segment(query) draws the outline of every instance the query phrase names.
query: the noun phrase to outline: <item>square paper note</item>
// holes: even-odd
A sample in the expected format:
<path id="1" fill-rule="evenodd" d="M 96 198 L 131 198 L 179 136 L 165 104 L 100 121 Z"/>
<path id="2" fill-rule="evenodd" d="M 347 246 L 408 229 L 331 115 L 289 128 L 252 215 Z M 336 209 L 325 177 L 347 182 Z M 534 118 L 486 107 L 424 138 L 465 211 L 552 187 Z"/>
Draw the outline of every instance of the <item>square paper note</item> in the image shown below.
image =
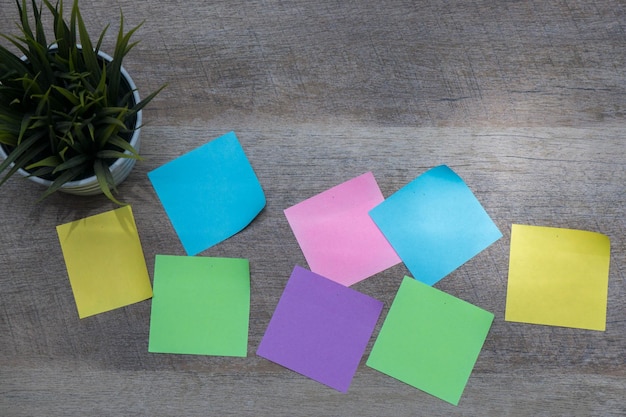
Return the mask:
<path id="1" fill-rule="evenodd" d="M 419 281 L 432 285 L 450 273 L 483 250 L 501 237 L 501 233 L 462 179 L 447 166 L 439 166 L 426 172 L 392 195 L 384 202 L 370 211 L 370 215 L 408 268 Z"/>
<path id="2" fill-rule="evenodd" d="M 160 353 L 192 354 L 247 357 L 247 349 L 250 303 L 250 286 L 249 263 L 246 259 L 171 256 L 165 255 L 157 255 L 155 263 L 154 285 L 149 338 L 149 352 Z"/>
<path id="3" fill-rule="evenodd" d="M 556 228 L 519 225 L 512 225 L 510 259 L 505 320 L 530 323 L 605 331 L 610 253 L 610 242 L 607 236 L 593 232 Z"/>
<path id="4" fill-rule="evenodd" d="M 153 295 L 145 261 L 131 207 L 126 206 L 118 209 L 57 226 L 57 231 L 80 319 L 148 299 Z"/>
<path id="5" fill-rule="evenodd" d="M 369 210 L 381 203 L 384 199 L 372 173 L 369 172 L 321 193 L 285 210 L 284 212 L 311 270 L 317 273 L 342 284 L 348 286 L 384 270 L 400 262 L 399 258 L 368 214 Z"/>
<path id="6" fill-rule="evenodd" d="M 494 318 L 493 314 L 411 278 L 405 277 L 400 287 L 371 352 L 367 365 L 390 376 L 444 400 L 457 406 L 461 396 Z"/>
<path id="7" fill-rule="evenodd" d="M 234 132 L 230 132 L 148 173 L 153 186 L 187 254 L 194 255 L 230 237 L 243 229 L 255 218 L 265 205 L 265 197 L 260 184 Z"/>
<path id="8" fill-rule="evenodd" d="M 293 271 L 257 351 L 258 355 L 342 392 L 347 392 L 382 309 L 384 303 L 300 267 L 296 266 Z"/>

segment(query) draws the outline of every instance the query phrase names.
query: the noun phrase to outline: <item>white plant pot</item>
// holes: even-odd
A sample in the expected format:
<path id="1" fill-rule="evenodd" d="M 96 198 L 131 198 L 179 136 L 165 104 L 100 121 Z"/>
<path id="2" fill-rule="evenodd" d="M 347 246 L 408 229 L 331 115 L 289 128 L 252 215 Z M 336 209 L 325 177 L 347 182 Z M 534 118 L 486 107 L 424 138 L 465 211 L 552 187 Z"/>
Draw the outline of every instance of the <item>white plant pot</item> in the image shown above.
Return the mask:
<path id="1" fill-rule="evenodd" d="M 101 194 L 102 192 L 98 184 L 97 177 L 94 175 L 83 179 L 67 182 L 59 188 L 59 191 L 70 194 L 86 196 Z M 109 167 L 116 186 L 123 182 L 128 176 L 136 163 L 136 159 L 132 158 L 119 158 Z M 139 110 L 136 115 L 135 129 L 129 143 L 138 153 L 140 149 L 140 133 L 142 122 L 142 110 Z M 121 66 L 121 73 L 133 92 L 133 97 L 136 103 L 140 103 L 140 97 L 135 84 L 128 72 Z M 43 186 L 48 187 L 52 184 L 52 181 L 41 178 L 32 175 L 23 169 L 19 169 L 17 172 L 28 179 Z M 106 53 L 99 51 L 98 56 L 103 59 L 111 62 L 112 58 Z M 7 155 L 3 147 L 0 145 L 0 157 L 6 159 Z M 130 152 L 126 151 L 123 153 L 130 154 Z"/>

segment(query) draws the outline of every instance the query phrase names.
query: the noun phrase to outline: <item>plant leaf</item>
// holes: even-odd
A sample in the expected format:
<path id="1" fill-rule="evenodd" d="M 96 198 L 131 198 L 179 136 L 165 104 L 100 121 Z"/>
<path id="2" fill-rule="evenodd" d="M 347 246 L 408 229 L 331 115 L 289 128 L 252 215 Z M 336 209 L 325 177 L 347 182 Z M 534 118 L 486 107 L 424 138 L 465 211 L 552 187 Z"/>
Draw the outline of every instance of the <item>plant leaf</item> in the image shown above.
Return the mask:
<path id="1" fill-rule="evenodd" d="M 159 93 L 167 86 L 167 84 L 163 84 L 160 88 L 153 92 L 145 98 L 143 99 L 138 103 L 131 109 L 133 113 L 137 113 L 138 111 L 142 109 Z"/>
<path id="2" fill-rule="evenodd" d="M 29 149 L 35 145 L 45 134 L 45 132 L 36 132 L 38 133 L 28 138 L 22 142 L 22 144 L 18 145 L 9 153 L 7 157 L 0 165 L 0 172 L 4 171 L 10 164 L 15 162 L 18 166 L 17 159 L 19 158 Z M 23 166 L 21 164 L 20 168 Z"/>
<path id="3" fill-rule="evenodd" d="M 44 167 L 54 167 L 58 166 L 61 162 L 60 158 L 58 156 L 52 155 L 37 162 L 29 165 L 24 168 L 29 171 L 30 171 L 35 168 Z"/>
<path id="4" fill-rule="evenodd" d="M 126 127 L 121 120 L 113 118 L 105 118 L 108 119 L 112 119 L 109 124 L 104 125 L 104 128 L 99 131 L 99 135 L 96 137 L 98 149 L 103 149 L 120 130 L 126 129 Z M 116 119 L 116 122 L 111 121 Z"/>
<path id="5" fill-rule="evenodd" d="M 55 179 L 54 179 L 52 183 L 48 188 L 38 200 L 39 201 L 44 199 L 58 190 L 62 186 L 66 183 L 75 179 L 81 174 L 81 170 L 77 169 L 75 170 L 71 170 L 65 171 Z"/>
<path id="6" fill-rule="evenodd" d="M 83 165 L 93 158 L 88 155 L 84 154 L 80 154 L 71 158 L 60 164 L 53 170 L 53 174 Z M 82 168 L 81 171 L 85 171 Z"/>
<path id="7" fill-rule="evenodd" d="M 21 153 L 17 156 L 14 155 L 19 148 L 14 149 L 0 166 L 0 172 L 4 171 L 8 166 L 9 168 L 11 162 L 15 163 L 10 169 L 4 176 L 0 181 L 0 185 L 4 184 L 9 178 L 21 168 L 22 168 L 42 151 L 45 149 L 46 145 L 45 143 L 41 143 L 27 149 L 20 149 Z"/>
<path id="8" fill-rule="evenodd" d="M 32 0 L 32 5 L 35 24 L 35 29 L 36 39 L 38 43 L 43 45 L 47 45 L 47 42 L 41 16 L 42 5 L 38 8 L 35 0 Z"/>
<path id="9" fill-rule="evenodd" d="M 135 148 L 126 140 L 117 135 L 115 136 L 110 138 L 110 139 L 109 143 L 131 153 L 134 157 L 134 158 L 138 160 L 142 160 L 141 156 L 139 154 Z"/>
<path id="10" fill-rule="evenodd" d="M 75 17 L 79 33 L 79 36 L 82 48 L 82 56 L 84 60 L 86 69 L 90 74 L 90 78 L 93 84 L 97 86 L 98 81 L 101 77 L 101 71 L 95 51 L 78 6 L 78 0 L 75 0 L 72 10 L 72 13 Z"/>
<path id="11" fill-rule="evenodd" d="M 98 183 L 105 196 L 115 203 L 119 205 L 125 205 L 115 198 L 112 193 L 112 189 L 116 191 L 113 178 L 108 166 L 101 160 L 95 160 L 94 163 L 94 172 L 98 181 Z"/>
<path id="12" fill-rule="evenodd" d="M 120 151 L 110 150 L 100 150 L 96 155 L 96 157 L 103 159 L 116 159 L 121 158 L 136 159 L 140 159 L 139 155 L 130 154 L 121 152 Z"/>
<path id="13" fill-rule="evenodd" d="M 42 177 L 51 173 L 53 169 L 52 167 L 42 167 L 31 172 L 31 176 Z"/>
<path id="14" fill-rule="evenodd" d="M 58 53 L 65 61 L 69 61 L 69 50 L 70 46 L 75 44 L 75 40 L 72 40 L 70 34 L 70 30 L 63 18 L 63 1 L 59 0 L 55 8 L 48 0 L 44 0 L 44 3 L 54 17 L 54 30 L 55 38 L 58 48 Z"/>
<path id="15" fill-rule="evenodd" d="M 60 93 L 71 103 L 75 106 L 79 104 L 79 98 L 73 93 L 65 88 L 55 85 L 53 85 L 52 88 Z"/>
<path id="16" fill-rule="evenodd" d="M 110 26 L 110 24 L 107 24 L 101 33 L 95 47 L 96 52 L 100 51 L 100 50 L 104 37 Z"/>

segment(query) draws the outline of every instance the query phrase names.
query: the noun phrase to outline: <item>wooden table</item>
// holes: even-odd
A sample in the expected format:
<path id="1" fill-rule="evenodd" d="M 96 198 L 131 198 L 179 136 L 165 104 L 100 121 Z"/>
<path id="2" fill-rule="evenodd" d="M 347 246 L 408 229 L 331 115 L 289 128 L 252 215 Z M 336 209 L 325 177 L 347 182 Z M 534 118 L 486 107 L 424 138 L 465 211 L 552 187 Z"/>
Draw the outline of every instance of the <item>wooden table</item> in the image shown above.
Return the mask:
<path id="1" fill-rule="evenodd" d="M 626 4 L 617 0 L 511 1 L 328 1 L 80 0 L 83 13 L 94 34 L 111 22 L 105 46 L 112 44 L 121 7 L 129 27 L 146 20 L 135 39 L 140 41 L 124 63 L 143 93 L 167 82 L 170 86 L 146 109 L 141 152 L 145 158 L 120 188 L 121 197 L 132 205 L 151 278 L 156 254 L 185 254 L 145 173 L 229 131 L 235 130 L 265 190 L 268 206 L 244 231 L 200 254 L 204 256 L 244 257 L 250 259 L 252 287 L 248 358 L 237 358 L 147 353 L 151 300 L 79 320 L 54 226 L 115 208 L 105 197 L 81 198 L 58 194 L 38 204 L 39 187 L 15 177 L 0 190 L 0 416 L 225 416 L 389 416 L 420 415 L 511 416 L 544 415 L 616 416 L 626 414 L 626 308 L 626 168 Z M 293 266 L 307 264 L 284 216 L 283 209 L 367 171 L 372 171 L 386 197 L 426 170 L 445 163 L 465 180 L 505 236 L 435 286 L 496 314 L 494 323 L 457 408 L 365 366 L 374 337 L 346 395 L 254 355 Z M 590 230 L 609 235 L 612 245 L 606 332 L 504 322 L 511 223 Z M 385 303 L 375 336 L 407 269 L 401 264 L 353 286 Z M 16 33 L 14 1 L 0 0 L 0 31 Z"/>

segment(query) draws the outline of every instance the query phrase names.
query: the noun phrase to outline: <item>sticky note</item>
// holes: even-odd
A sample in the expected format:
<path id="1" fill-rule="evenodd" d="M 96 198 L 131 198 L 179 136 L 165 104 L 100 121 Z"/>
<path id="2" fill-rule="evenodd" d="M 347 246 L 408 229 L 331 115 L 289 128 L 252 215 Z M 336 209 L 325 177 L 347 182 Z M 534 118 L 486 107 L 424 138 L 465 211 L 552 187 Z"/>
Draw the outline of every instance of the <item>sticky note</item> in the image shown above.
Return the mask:
<path id="1" fill-rule="evenodd" d="M 610 250 L 610 242 L 608 237 L 602 234 L 588 231 L 512 224 L 505 320 L 509 321 L 587 329 L 604 331 L 606 327 L 606 319 Z"/>
<path id="2" fill-rule="evenodd" d="M 494 318 L 493 314 L 409 277 L 405 277 L 401 284 L 367 361 L 368 366 L 403 382 L 437 397 L 454 405 L 458 404 Z"/>
<path id="3" fill-rule="evenodd" d="M 398 256 L 369 216 L 368 211 L 385 200 L 372 173 L 368 172 L 288 208 L 284 212 L 311 270 L 327 278 L 348 286 L 371 276 L 401 262 Z"/>
<path id="4" fill-rule="evenodd" d="M 157 255 L 155 261 L 154 284 L 149 336 L 149 352 L 158 353 L 186 354 L 247 357 L 250 303 L 250 283 L 249 264 L 248 259 L 228 258 L 192 257 L 165 255 Z"/>
<path id="5" fill-rule="evenodd" d="M 379 301 L 296 265 L 287 283 L 257 351 L 258 355 L 337 390 L 346 393 L 348 389 L 384 305 Z"/>
<path id="6" fill-rule="evenodd" d="M 429 170 L 399 190 L 382 203 L 370 211 L 370 215 L 415 278 L 431 286 L 479 253 L 501 237 L 501 233 L 472 192 L 460 177 L 447 166 L 443 165 Z"/>
<path id="7" fill-rule="evenodd" d="M 56 228 L 80 319 L 145 300 L 152 296 L 152 290 L 144 256 L 133 214 L 130 205 L 124 207 L 57 226 Z"/>
<path id="8" fill-rule="evenodd" d="M 187 254 L 194 255 L 236 234 L 248 225 L 264 207 L 266 202 L 263 190 L 234 132 L 230 132 L 149 172 L 148 176 Z"/>

